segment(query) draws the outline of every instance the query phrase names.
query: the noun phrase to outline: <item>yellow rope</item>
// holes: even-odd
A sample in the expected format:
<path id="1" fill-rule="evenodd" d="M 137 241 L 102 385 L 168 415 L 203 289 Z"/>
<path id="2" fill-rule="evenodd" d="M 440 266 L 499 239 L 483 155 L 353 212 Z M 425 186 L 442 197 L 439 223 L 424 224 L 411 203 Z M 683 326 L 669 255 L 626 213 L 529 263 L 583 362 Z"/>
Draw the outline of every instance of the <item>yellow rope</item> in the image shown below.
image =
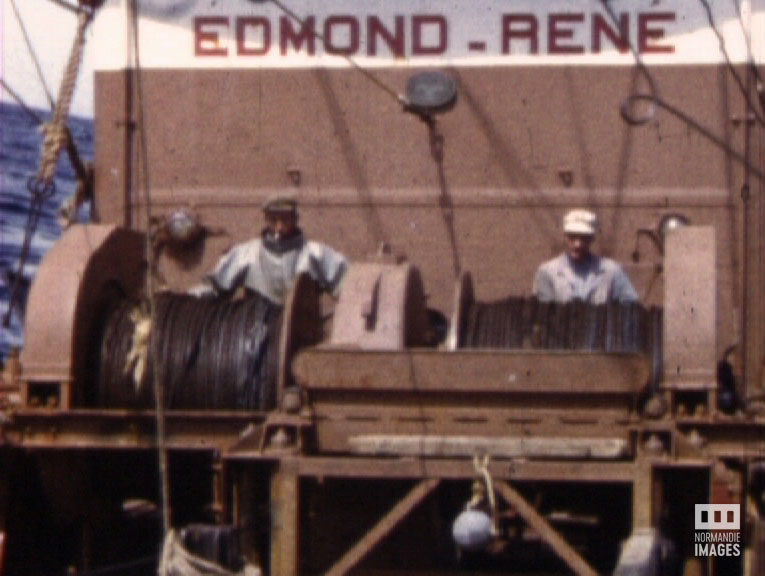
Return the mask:
<path id="1" fill-rule="evenodd" d="M 91 13 L 83 12 L 79 15 L 77 32 L 59 92 L 57 103 L 52 121 L 43 126 L 43 138 L 40 167 L 38 173 L 38 180 L 47 183 L 51 182 L 54 176 L 59 155 L 62 149 L 68 145 L 69 135 L 67 124 L 68 117 L 84 46 L 84 33 L 92 17 Z"/>
<path id="2" fill-rule="evenodd" d="M 492 521 L 492 532 L 495 536 L 499 533 L 498 526 L 498 522 L 496 498 L 491 475 L 488 469 L 489 459 L 489 455 L 485 455 L 481 458 L 475 453 L 473 462 L 478 482 L 482 480 L 485 487 L 485 496 L 488 500 Z M 480 490 L 479 493 L 474 495 L 468 506 L 474 508 L 480 504 L 479 498 L 483 495 L 479 496 Z"/>

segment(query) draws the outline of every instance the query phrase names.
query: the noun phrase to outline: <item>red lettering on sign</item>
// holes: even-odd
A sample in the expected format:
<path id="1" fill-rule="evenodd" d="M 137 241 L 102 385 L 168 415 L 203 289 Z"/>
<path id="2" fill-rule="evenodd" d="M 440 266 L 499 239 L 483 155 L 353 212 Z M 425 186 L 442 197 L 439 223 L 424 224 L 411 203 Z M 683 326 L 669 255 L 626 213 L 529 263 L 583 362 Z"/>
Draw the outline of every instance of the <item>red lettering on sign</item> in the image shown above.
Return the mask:
<path id="1" fill-rule="evenodd" d="M 533 14 L 505 14 L 502 18 L 502 54 L 511 54 L 511 41 L 514 39 L 526 40 L 529 44 L 529 53 L 534 54 L 538 54 L 538 22 L 536 18 Z"/>
<path id="2" fill-rule="evenodd" d="M 584 47 L 580 45 L 563 45 L 559 44 L 559 40 L 571 40 L 574 36 L 574 32 L 572 28 L 562 26 L 562 24 L 569 23 L 578 23 L 584 21 L 584 14 L 580 13 L 574 14 L 551 14 L 548 19 L 548 52 L 551 54 L 579 54 L 584 53 Z"/>
<path id="3" fill-rule="evenodd" d="M 268 19 L 261 17 L 242 17 L 236 19 L 236 28 L 237 54 L 245 56 L 261 56 L 267 54 L 270 48 L 271 38 L 271 27 Z M 250 29 L 257 31 L 258 27 L 260 30 L 260 47 L 254 47 L 248 46 L 246 42 L 247 30 Z"/>
<path id="4" fill-rule="evenodd" d="M 224 17 L 198 17 L 194 19 L 194 47 L 196 56 L 228 56 L 228 50 L 225 45 L 221 45 L 220 36 L 221 28 L 228 32 L 229 24 L 228 18 Z"/>
<path id="5" fill-rule="evenodd" d="M 621 13 L 619 17 L 619 27 L 618 31 L 613 28 L 603 15 L 597 14 L 593 15 L 592 29 L 592 49 L 593 53 L 601 53 L 601 39 L 604 34 L 617 49 L 621 53 L 626 53 L 629 49 L 629 15 L 626 13 Z"/>
<path id="6" fill-rule="evenodd" d="M 668 45 L 657 45 L 648 42 L 651 40 L 659 40 L 665 38 L 665 30 L 662 28 L 655 28 L 651 26 L 655 22 L 675 22 L 675 13 L 663 12 L 662 13 L 640 14 L 638 18 L 638 51 L 641 53 L 674 53 L 674 46 Z"/>
<path id="7" fill-rule="evenodd" d="M 290 44 L 297 53 L 301 50 L 304 44 L 307 44 L 307 51 L 309 55 L 315 55 L 315 16 L 308 16 L 303 22 L 299 32 L 293 28 L 293 22 L 287 17 L 280 17 L 280 51 L 281 55 L 287 55 Z"/>
<path id="8" fill-rule="evenodd" d="M 193 19 L 193 50 L 196 57 L 250 57 L 303 55 L 313 57 L 319 56 L 317 49 L 331 55 L 351 56 L 362 54 L 397 58 L 445 55 L 449 49 L 449 22 L 445 14 L 424 14 L 385 16 L 366 15 L 338 14 L 321 17 L 311 14 L 298 23 L 286 15 L 272 18 L 262 15 L 228 17 L 222 16 L 198 16 Z M 677 16 L 675 12 L 661 12 L 637 13 L 621 12 L 618 17 L 597 12 L 565 12 L 546 14 L 542 20 L 532 13 L 506 13 L 501 15 L 501 54 L 539 55 L 540 43 L 545 43 L 542 50 L 551 55 L 602 54 L 606 49 L 624 54 L 632 49 L 641 54 L 659 53 L 671 54 L 676 51 L 670 33 Z M 457 57 L 488 52 L 486 38 L 469 37 L 466 50 L 452 55 Z M 317 39 L 323 44 L 317 47 Z"/>
<path id="9" fill-rule="evenodd" d="M 395 16 L 395 31 L 393 34 L 383 25 L 378 17 L 372 16 L 367 20 L 368 50 L 368 55 L 373 56 L 377 55 L 377 41 L 378 35 L 385 42 L 392 53 L 394 57 L 404 57 L 405 53 L 404 30 L 404 16 Z"/>
<path id="10" fill-rule="evenodd" d="M 325 51 L 330 54 L 337 55 L 353 55 L 358 51 L 359 45 L 359 25 L 357 19 L 351 16 L 334 16 L 327 19 L 324 24 L 324 41 Z M 335 36 L 338 29 L 343 30 L 341 29 L 346 28 L 348 34 L 347 45 L 344 46 L 337 44 Z"/>
<path id="11" fill-rule="evenodd" d="M 414 15 L 412 18 L 412 55 L 438 55 L 442 54 L 446 51 L 447 43 L 447 22 L 444 16 L 440 15 Z M 437 41 L 433 44 L 426 44 L 424 37 L 425 28 L 429 29 L 435 26 L 437 37 Z"/>

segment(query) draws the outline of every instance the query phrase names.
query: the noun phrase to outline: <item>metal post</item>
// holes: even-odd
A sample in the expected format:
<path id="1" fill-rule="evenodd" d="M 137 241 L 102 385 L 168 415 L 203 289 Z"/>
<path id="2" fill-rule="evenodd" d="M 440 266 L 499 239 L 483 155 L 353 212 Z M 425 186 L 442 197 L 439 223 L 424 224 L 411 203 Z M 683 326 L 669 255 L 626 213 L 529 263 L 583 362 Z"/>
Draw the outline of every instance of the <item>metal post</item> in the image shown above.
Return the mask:
<path id="1" fill-rule="evenodd" d="M 299 572 L 298 556 L 299 546 L 299 479 L 296 462 L 281 460 L 276 466 L 271 478 L 271 559 L 270 574 L 277 576 L 297 576 Z"/>

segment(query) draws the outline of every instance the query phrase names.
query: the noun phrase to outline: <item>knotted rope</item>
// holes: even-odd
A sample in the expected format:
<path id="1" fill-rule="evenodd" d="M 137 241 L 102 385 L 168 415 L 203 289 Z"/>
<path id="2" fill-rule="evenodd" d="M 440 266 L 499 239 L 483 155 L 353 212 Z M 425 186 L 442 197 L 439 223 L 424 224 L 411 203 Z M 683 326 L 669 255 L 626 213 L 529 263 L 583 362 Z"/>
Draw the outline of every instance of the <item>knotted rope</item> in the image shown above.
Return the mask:
<path id="1" fill-rule="evenodd" d="M 78 72 L 84 48 L 84 33 L 92 17 L 91 12 L 83 12 L 79 14 L 77 31 L 60 89 L 52 121 L 42 126 L 43 139 L 40 164 L 37 177 L 31 177 L 26 185 L 31 196 L 30 209 L 17 271 L 10 294 L 8 307 L 3 322 L 4 327 L 9 326 L 24 268 L 29 255 L 32 237 L 39 222 L 44 202 L 54 196 L 55 190 L 54 177 L 60 151 L 70 145 L 70 135 L 67 123 Z"/>
<path id="2" fill-rule="evenodd" d="M 43 138 L 41 164 L 38 173 L 38 179 L 46 183 L 52 181 L 60 152 L 68 143 L 70 137 L 67 122 L 84 47 L 84 33 L 93 16 L 88 12 L 81 12 L 78 18 L 78 26 L 74 42 L 65 71 L 52 121 L 43 125 Z"/>

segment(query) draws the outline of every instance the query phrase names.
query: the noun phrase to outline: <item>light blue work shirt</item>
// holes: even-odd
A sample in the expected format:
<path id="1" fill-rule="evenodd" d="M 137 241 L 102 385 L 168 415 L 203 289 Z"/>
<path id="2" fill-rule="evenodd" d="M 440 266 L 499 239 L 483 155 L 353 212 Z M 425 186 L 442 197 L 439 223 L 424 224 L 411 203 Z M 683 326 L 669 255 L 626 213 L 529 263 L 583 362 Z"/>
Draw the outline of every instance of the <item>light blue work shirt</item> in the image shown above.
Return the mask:
<path id="1" fill-rule="evenodd" d="M 538 268 L 533 285 L 533 293 L 540 301 L 547 302 L 551 301 L 564 303 L 577 299 L 594 305 L 603 304 L 609 301 L 633 302 L 638 300 L 638 295 L 627 275 L 619 264 L 610 259 L 591 254 L 581 263 L 573 262 L 568 254 L 564 253 L 546 262 Z"/>
<path id="2" fill-rule="evenodd" d="M 277 305 L 283 305 L 299 274 L 305 272 L 317 282 L 322 289 L 336 296 L 341 282 L 348 265 L 346 258 L 338 252 L 323 244 L 305 239 L 301 231 L 287 240 L 279 242 L 264 236 L 235 246 L 220 259 L 212 273 L 207 276 L 202 283 L 189 290 L 190 295 L 200 296 L 230 292 L 241 286 L 261 294 Z"/>

